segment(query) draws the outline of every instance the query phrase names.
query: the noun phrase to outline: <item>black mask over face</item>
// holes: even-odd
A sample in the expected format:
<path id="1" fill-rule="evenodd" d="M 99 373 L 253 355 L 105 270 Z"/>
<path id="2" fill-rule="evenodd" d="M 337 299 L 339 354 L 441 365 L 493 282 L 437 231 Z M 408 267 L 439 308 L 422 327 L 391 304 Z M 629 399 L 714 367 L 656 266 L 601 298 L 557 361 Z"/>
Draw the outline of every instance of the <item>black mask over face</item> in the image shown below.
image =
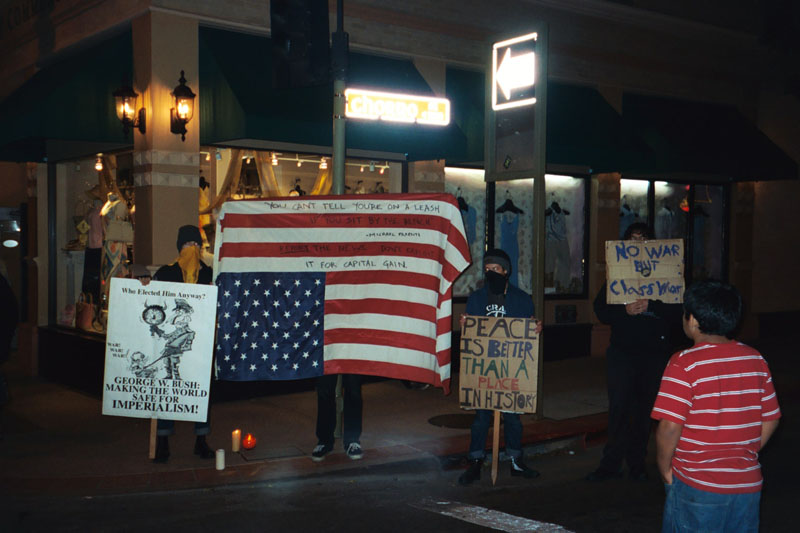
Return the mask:
<path id="1" fill-rule="evenodd" d="M 489 292 L 493 294 L 498 295 L 503 294 L 505 290 L 507 280 L 506 276 L 500 274 L 496 272 L 490 270 L 485 272 L 485 281 L 487 285 Z"/>

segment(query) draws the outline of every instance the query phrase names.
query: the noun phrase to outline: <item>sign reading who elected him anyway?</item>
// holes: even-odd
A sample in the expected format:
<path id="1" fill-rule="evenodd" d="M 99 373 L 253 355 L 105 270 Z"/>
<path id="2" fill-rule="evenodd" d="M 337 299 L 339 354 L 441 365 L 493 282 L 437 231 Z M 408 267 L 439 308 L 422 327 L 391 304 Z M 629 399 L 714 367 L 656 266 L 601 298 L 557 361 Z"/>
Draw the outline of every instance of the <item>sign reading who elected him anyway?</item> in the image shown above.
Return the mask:
<path id="1" fill-rule="evenodd" d="M 607 303 L 612 304 L 627 304 L 639 299 L 659 300 L 666 303 L 682 303 L 685 285 L 684 274 L 684 245 L 682 239 L 669 239 L 665 240 L 631 241 L 606 241 Z"/>
<path id="2" fill-rule="evenodd" d="M 103 414 L 143 418 L 157 418 L 201 422 L 207 419 L 210 380 L 217 302 L 217 286 L 154 281 L 145 286 L 137 280 L 113 278 L 111 282 L 103 391 Z"/>
<path id="3" fill-rule="evenodd" d="M 459 399 L 461 407 L 467 409 L 486 409 L 498 411 L 522 413 L 535 413 L 537 404 L 539 336 L 536 332 L 536 321 L 524 318 L 466 316 L 461 336 L 460 359 L 461 363 Z"/>

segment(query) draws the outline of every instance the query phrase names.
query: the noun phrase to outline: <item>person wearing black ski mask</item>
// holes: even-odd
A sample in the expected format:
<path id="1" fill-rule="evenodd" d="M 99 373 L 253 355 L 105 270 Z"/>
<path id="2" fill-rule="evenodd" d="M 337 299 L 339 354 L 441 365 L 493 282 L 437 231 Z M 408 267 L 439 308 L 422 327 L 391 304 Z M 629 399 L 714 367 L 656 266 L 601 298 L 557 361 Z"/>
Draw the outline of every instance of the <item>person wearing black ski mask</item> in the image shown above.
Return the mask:
<path id="1" fill-rule="evenodd" d="M 467 299 L 466 315 L 477 316 L 528 318 L 534 319 L 534 305 L 531 296 L 508 281 L 512 266 L 508 254 L 500 249 L 491 249 L 484 255 L 484 271 L 485 281 L 483 287 L 476 290 Z M 493 418 L 492 410 L 475 410 L 475 416 L 471 429 L 471 439 L 468 457 L 470 465 L 458 480 L 461 485 L 468 485 L 474 481 L 479 480 L 485 457 L 485 450 L 488 430 Z M 528 467 L 524 462 L 521 445 L 522 427 L 519 414 L 503 412 L 506 453 L 511 459 L 510 471 L 512 476 L 520 476 L 531 479 L 539 476 L 539 472 Z M 541 323 L 537 321 L 536 333 L 541 333 Z M 461 325 L 463 329 L 466 314 L 461 316 Z"/>

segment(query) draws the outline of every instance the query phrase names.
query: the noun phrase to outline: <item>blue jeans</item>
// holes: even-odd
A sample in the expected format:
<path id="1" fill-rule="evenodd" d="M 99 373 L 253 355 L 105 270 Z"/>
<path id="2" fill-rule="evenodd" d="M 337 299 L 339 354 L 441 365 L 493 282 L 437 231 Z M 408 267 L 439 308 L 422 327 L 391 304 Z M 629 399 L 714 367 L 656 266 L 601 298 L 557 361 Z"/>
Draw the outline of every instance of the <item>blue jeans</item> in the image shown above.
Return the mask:
<path id="1" fill-rule="evenodd" d="M 746 533 L 757 533 L 759 528 L 759 518 L 760 492 L 739 494 L 721 494 L 696 489 L 682 482 L 673 474 L 673 485 L 665 485 L 666 495 L 662 528 L 662 533 L 723 533 L 727 532 Z"/>
<path id="2" fill-rule="evenodd" d="M 489 428 L 493 420 L 493 410 L 476 410 L 474 420 L 471 427 L 471 439 L 469 451 L 469 459 L 473 460 L 477 459 L 481 459 L 485 457 L 486 442 Z M 507 455 L 516 459 L 522 455 L 521 444 L 522 430 L 522 426 L 519 415 L 515 413 L 502 413 L 504 426 L 505 448 Z"/>

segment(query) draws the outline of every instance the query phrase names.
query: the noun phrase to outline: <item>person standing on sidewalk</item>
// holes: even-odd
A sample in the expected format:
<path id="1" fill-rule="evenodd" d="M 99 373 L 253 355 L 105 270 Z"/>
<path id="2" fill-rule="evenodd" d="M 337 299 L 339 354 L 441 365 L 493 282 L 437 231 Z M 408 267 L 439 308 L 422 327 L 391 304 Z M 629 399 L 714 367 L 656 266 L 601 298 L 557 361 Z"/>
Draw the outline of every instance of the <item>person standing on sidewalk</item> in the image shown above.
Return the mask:
<path id="1" fill-rule="evenodd" d="M 648 479 L 645 462 L 651 427 L 650 412 L 658 390 L 660 377 L 673 347 L 671 341 L 671 329 L 680 322 L 681 304 L 668 304 L 658 301 L 640 299 L 628 304 L 608 304 L 606 298 L 606 283 L 601 288 L 594 302 L 594 310 L 600 322 L 611 325 L 610 345 L 606 353 L 608 399 L 609 403 L 608 426 L 608 441 L 603 451 L 603 457 L 598 468 L 586 476 L 587 481 L 603 481 L 622 476 L 623 460 L 628 464 L 630 478 L 643 482 Z M 641 222 L 629 225 L 624 236 L 625 240 L 643 241 L 650 238 L 649 227 Z"/>
<path id="2" fill-rule="evenodd" d="M 512 267 L 508 254 L 501 249 L 490 249 L 484 257 L 485 284 L 468 296 L 466 311 L 466 315 L 523 318 L 534 318 L 534 304 L 530 295 L 513 285 L 508 280 Z M 468 458 L 470 463 L 467 469 L 458 479 L 459 484 L 468 485 L 479 479 L 484 462 L 487 436 L 493 417 L 493 410 L 477 409 L 471 428 L 471 438 Z M 522 476 L 526 478 L 534 478 L 539 476 L 539 472 L 530 468 L 525 464 L 521 447 L 522 427 L 519 414 L 504 412 L 503 417 L 506 454 L 511 458 L 510 472 L 512 476 Z M 542 328 L 541 323 L 537 321 L 536 333 L 540 333 Z M 462 330 L 464 326 L 465 315 L 461 316 Z"/>
<path id="3" fill-rule="evenodd" d="M 732 531 L 757 533 L 759 529 L 759 504 L 763 482 L 758 455 L 777 428 L 781 414 L 769 368 L 759 351 L 729 338 L 741 317 L 742 302 L 739 292 L 729 284 L 710 280 L 693 284 L 685 293 L 683 323 L 685 334 L 695 342 L 692 347 L 673 355 L 665 369 L 652 415 L 659 423 L 656 434 L 658 467 L 666 489 L 662 531 Z"/>
<path id="4" fill-rule="evenodd" d="M 314 462 L 321 462 L 327 454 L 333 450 L 335 439 L 334 435 L 336 424 L 336 388 L 339 375 L 335 374 L 319 376 L 316 383 L 317 407 L 316 435 L 319 442 L 312 451 L 311 457 Z M 341 374 L 342 380 L 343 410 L 343 421 L 342 438 L 345 450 L 349 458 L 356 461 L 363 457 L 363 451 L 360 444 L 360 438 L 362 430 L 362 417 L 363 403 L 361 391 L 362 376 L 357 374 Z"/>
<path id="5" fill-rule="evenodd" d="M 212 284 L 212 269 L 203 263 L 200 259 L 200 254 L 202 239 L 198 226 L 186 225 L 179 228 L 177 240 L 177 248 L 179 252 L 179 259 L 171 264 L 160 267 L 156 272 L 153 279 L 159 281 L 207 284 Z M 174 420 L 158 419 L 156 450 L 154 463 L 166 463 L 170 455 L 168 443 L 168 437 L 174 433 Z M 194 449 L 194 453 L 204 459 L 210 459 L 215 457 L 215 453 L 207 444 L 206 437 L 210 432 L 210 425 L 208 419 L 204 422 L 196 422 L 194 429 L 196 437 Z M 177 365 L 169 360 L 178 357 L 171 355 L 165 360 L 168 367 L 168 378 L 181 379 L 176 370 Z"/>

